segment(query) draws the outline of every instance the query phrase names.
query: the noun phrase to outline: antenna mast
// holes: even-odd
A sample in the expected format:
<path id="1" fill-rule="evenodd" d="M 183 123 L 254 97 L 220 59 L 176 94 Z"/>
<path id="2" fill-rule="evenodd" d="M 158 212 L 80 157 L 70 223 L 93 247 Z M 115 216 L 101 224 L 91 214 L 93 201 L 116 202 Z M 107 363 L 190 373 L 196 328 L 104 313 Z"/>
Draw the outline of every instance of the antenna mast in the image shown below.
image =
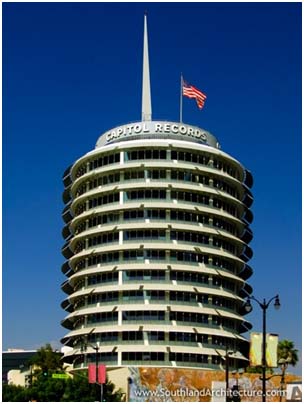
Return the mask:
<path id="1" fill-rule="evenodd" d="M 151 95 L 150 82 L 149 62 L 148 47 L 147 21 L 147 15 L 145 12 L 144 19 L 144 37 L 143 60 L 143 68 L 142 91 L 142 121 L 151 121 L 152 119 Z"/>

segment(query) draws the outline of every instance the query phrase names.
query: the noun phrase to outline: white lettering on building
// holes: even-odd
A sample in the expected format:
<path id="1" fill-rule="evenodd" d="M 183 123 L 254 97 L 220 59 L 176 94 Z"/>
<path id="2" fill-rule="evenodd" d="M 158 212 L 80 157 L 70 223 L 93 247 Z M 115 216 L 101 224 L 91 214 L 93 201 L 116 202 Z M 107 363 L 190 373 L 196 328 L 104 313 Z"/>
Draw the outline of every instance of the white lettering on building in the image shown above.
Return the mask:
<path id="1" fill-rule="evenodd" d="M 120 127 L 106 133 L 106 141 L 109 142 L 115 139 L 130 135 L 146 134 L 148 133 L 152 134 L 156 134 L 160 133 L 166 134 L 170 133 L 180 135 L 193 137 L 203 141 L 207 141 L 207 137 L 206 133 L 197 128 L 186 125 L 173 124 L 169 123 L 163 123 L 151 122 L 149 126 L 147 123 L 137 123 L 133 125 L 128 125 Z"/>

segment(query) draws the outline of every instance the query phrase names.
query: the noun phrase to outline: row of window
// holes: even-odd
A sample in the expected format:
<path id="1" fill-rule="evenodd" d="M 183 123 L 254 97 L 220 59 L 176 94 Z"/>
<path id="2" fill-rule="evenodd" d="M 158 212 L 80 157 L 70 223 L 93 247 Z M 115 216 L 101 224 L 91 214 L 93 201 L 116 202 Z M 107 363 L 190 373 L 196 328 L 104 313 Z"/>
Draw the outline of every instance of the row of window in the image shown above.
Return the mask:
<path id="1" fill-rule="evenodd" d="M 119 163 L 120 161 L 120 153 L 116 153 L 112 154 L 104 155 L 98 158 L 91 161 L 90 161 L 89 165 L 89 169 L 90 171 L 99 167 L 105 166 L 110 164 Z"/>
<path id="2" fill-rule="evenodd" d="M 149 311 L 144 311 L 139 310 L 135 311 L 122 311 L 122 320 L 125 322 L 147 322 L 145 321 L 154 322 L 164 322 L 166 319 L 166 311 L 157 311 L 153 310 Z M 197 325 L 205 324 L 209 324 L 209 319 L 207 314 L 197 313 L 181 312 L 169 311 L 169 321 L 174 321 L 184 323 L 199 324 Z M 118 322 L 118 312 L 102 312 L 100 313 L 95 313 L 87 315 L 87 325 L 98 323 L 109 322 Z M 211 323 L 214 326 L 223 326 L 232 329 L 236 329 L 236 322 L 230 319 L 217 316 L 212 316 Z M 85 320 L 81 317 L 75 324 L 83 325 Z"/>
<path id="3" fill-rule="evenodd" d="M 127 171 L 123 171 L 123 180 L 126 181 L 134 180 L 132 181 L 149 179 L 152 180 L 168 180 L 188 182 L 210 186 L 217 188 L 229 194 L 234 197 L 239 197 L 235 187 L 233 187 L 222 180 L 217 179 L 204 175 L 189 171 L 178 170 L 150 169 L 151 170 Z M 88 185 L 89 191 L 98 187 L 120 182 L 120 172 L 116 172 L 110 174 L 104 175 L 89 181 Z M 86 192 L 87 187 L 86 183 L 81 185 L 76 189 L 76 198 Z"/>
<path id="4" fill-rule="evenodd" d="M 109 291 L 111 292 L 107 292 L 98 294 L 89 294 L 87 297 L 87 301 L 89 306 L 90 305 L 99 303 L 116 302 L 117 302 L 119 298 L 119 294 L 118 291 Z M 84 301 L 83 303 L 83 307 L 85 305 Z"/>
<path id="5" fill-rule="evenodd" d="M 120 173 L 118 172 L 114 173 L 113 173 L 106 175 L 101 176 L 90 181 L 89 182 L 89 190 L 91 190 L 100 186 L 105 186 L 109 184 L 116 183 L 120 181 Z M 76 192 L 76 196 L 78 196 L 77 194 Z"/>
<path id="6" fill-rule="evenodd" d="M 95 216 L 88 219 L 88 228 L 93 228 L 102 225 L 119 222 L 119 212 L 114 212 L 112 213 L 104 214 Z M 75 231 L 75 235 L 80 233 L 86 229 L 86 225 L 83 221 L 80 225 L 78 225 Z"/>
<path id="7" fill-rule="evenodd" d="M 123 241 L 144 240 L 146 241 L 151 240 L 159 240 L 163 241 L 166 240 L 166 231 L 163 229 L 149 229 L 145 230 L 127 230 L 123 232 Z M 209 245 L 210 243 L 208 234 L 179 231 L 170 231 L 170 240 L 176 240 L 184 242 L 188 242 L 194 244 L 200 244 Z M 111 243 L 119 241 L 119 232 L 111 232 L 109 233 L 104 233 L 88 238 L 88 248 L 95 246 Z M 236 254 L 236 249 L 233 244 L 225 240 L 214 237 L 212 243 L 213 246 L 221 248 L 233 254 Z M 83 240 L 75 244 L 74 253 L 77 254 L 85 248 L 85 241 Z"/>
<path id="8" fill-rule="evenodd" d="M 122 365 L 125 362 L 141 362 L 165 362 L 165 352 L 122 352 Z M 187 353 L 183 353 L 169 352 L 169 361 L 173 361 L 179 363 L 188 363 L 201 365 L 202 364 L 209 364 L 208 355 Z M 117 362 L 118 356 L 118 352 L 107 352 L 103 353 L 98 353 L 98 359 L 99 363 L 109 363 Z M 221 364 L 221 356 L 211 355 L 211 364 Z M 96 354 L 91 353 L 87 355 L 87 363 L 96 363 Z M 83 357 L 80 356 L 74 360 L 74 366 L 77 367 L 83 363 Z M 233 362 L 230 360 L 231 367 Z"/>
<path id="9" fill-rule="evenodd" d="M 146 271 L 140 270 L 134 270 L 130 271 L 124 271 L 123 274 L 123 280 L 126 281 L 137 281 L 141 280 L 148 281 L 165 281 L 165 277 L 166 277 L 165 271 L 157 270 L 154 271 L 150 270 L 144 270 Z"/>
<path id="10" fill-rule="evenodd" d="M 166 199 L 166 189 L 139 189 L 141 190 L 137 190 L 127 191 L 125 193 L 125 201 L 131 200 L 144 199 Z"/>
<path id="11" fill-rule="evenodd" d="M 199 294 L 192 292 L 170 291 L 169 294 L 169 301 L 176 302 L 186 302 L 195 304 L 200 303 L 207 304 L 211 304 L 216 306 L 223 307 L 233 310 L 236 308 L 235 302 L 233 300 L 217 296 L 214 296 L 206 294 Z M 152 301 L 160 301 L 167 302 L 165 290 L 131 290 L 131 291 L 122 291 L 122 302 L 135 301 L 143 301 L 147 300 Z M 96 294 L 91 294 L 87 296 L 87 304 L 90 305 L 100 303 L 115 302 L 119 302 L 119 291 L 111 292 L 107 292 Z M 77 307 L 81 307 L 85 306 L 85 302 L 84 297 L 76 303 Z"/>
<path id="12" fill-rule="evenodd" d="M 167 219 L 185 222 L 191 222 L 199 225 L 199 223 L 216 227 L 226 231 L 234 235 L 236 234 L 236 226 L 226 221 L 213 216 L 208 217 L 207 215 L 191 212 L 179 210 L 170 210 L 170 218 Z M 158 220 L 166 220 L 166 210 L 162 209 L 143 209 L 139 210 L 128 210 L 123 212 L 123 220 L 139 220 L 143 219 Z M 120 221 L 119 212 L 114 212 L 112 213 L 104 214 L 88 218 L 88 228 L 93 228 L 105 224 L 116 223 Z M 86 229 L 86 224 L 83 222 L 78 225 L 74 234 L 78 234 Z"/>
<path id="13" fill-rule="evenodd" d="M 209 197 L 210 196 L 199 193 L 179 191 L 171 191 L 171 199 L 175 199 L 179 201 L 196 203 L 200 204 L 209 205 Z"/>
<path id="14" fill-rule="evenodd" d="M 155 149 L 151 148 L 149 149 L 133 150 L 125 152 L 124 157 L 125 157 L 125 161 L 140 160 L 152 160 L 156 159 L 156 160 L 160 159 L 165 160 L 167 159 L 167 150 L 165 149 Z"/>
<path id="15" fill-rule="evenodd" d="M 88 200 L 88 206 L 86 202 L 79 204 L 75 210 L 76 216 L 79 215 L 85 211 L 89 209 L 95 208 L 96 207 L 120 201 L 119 200 L 119 194 L 117 191 L 116 193 L 104 194 L 101 196 L 95 198 L 89 199 Z"/>
<path id="16" fill-rule="evenodd" d="M 120 153 L 113 153 L 105 155 L 94 159 L 89 162 L 89 171 L 91 171 L 99 167 L 120 162 Z M 87 172 L 87 163 L 83 163 L 78 169 L 75 175 L 76 179 L 83 175 Z"/>
<path id="17" fill-rule="evenodd" d="M 159 149 L 150 148 L 148 149 L 134 150 L 126 151 L 124 154 L 124 162 L 140 160 L 171 160 L 189 162 L 212 167 L 223 171 L 236 178 L 237 174 L 236 170 L 223 160 L 215 157 L 212 163 L 209 155 L 203 152 L 193 152 L 178 150 L 173 150 Z M 89 165 L 88 170 L 90 171 L 103 166 L 120 162 L 120 153 L 111 153 L 91 160 L 88 165 Z M 79 167 L 76 173 L 76 178 L 77 178 L 83 175 L 87 172 L 87 163 L 85 163 Z"/>
<path id="18" fill-rule="evenodd" d="M 123 239 L 124 241 L 137 240 L 165 240 L 166 238 L 166 231 L 163 229 L 149 229 L 145 230 L 127 230 L 123 232 Z"/>
<path id="19" fill-rule="evenodd" d="M 98 245 L 105 244 L 109 243 L 118 242 L 119 238 L 119 233 L 117 232 L 110 232 L 108 233 L 103 233 L 93 237 L 88 238 L 88 247 L 90 247 Z"/>
<path id="20" fill-rule="evenodd" d="M 120 201 L 119 200 L 119 193 L 117 192 L 115 193 L 105 194 L 96 198 L 90 199 L 88 201 L 88 209 L 91 209 L 95 207 L 112 203 Z"/>
<path id="21" fill-rule="evenodd" d="M 168 190 L 168 199 L 167 198 L 167 193 L 165 189 L 141 189 L 124 192 L 124 198 L 125 202 L 129 201 L 150 199 L 168 200 L 177 200 L 177 201 L 194 203 L 202 205 L 209 205 L 210 197 L 207 195 L 201 193 L 178 191 L 171 191 L 171 197 Z M 88 204 L 85 202 L 79 204 L 75 210 L 76 215 L 78 215 L 89 209 L 108 204 L 118 202 L 119 200 L 119 193 L 117 192 L 108 194 L 104 194 L 101 196 L 90 199 L 88 199 Z M 215 197 L 211 206 L 221 209 L 234 216 L 237 217 L 237 211 L 236 207 L 229 203 L 225 202 Z"/>
<path id="22" fill-rule="evenodd" d="M 165 358 L 165 354 L 162 352 L 122 352 L 122 361 L 132 361 L 151 361 L 164 362 Z M 188 363 L 203 364 L 207 364 L 209 363 L 208 359 L 208 355 L 187 353 L 181 353 L 169 352 L 169 361 Z M 212 355 L 211 360 L 211 364 L 220 364 L 221 360 L 219 356 Z"/>
<path id="23" fill-rule="evenodd" d="M 165 359 L 165 354 L 162 352 L 123 352 L 122 355 L 122 361 L 154 361 L 163 362 Z"/>
<path id="24" fill-rule="evenodd" d="M 113 283 L 113 282 L 117 283 L 118 281 L 118 272 L 107 272 L 105 273 L 104 273 L 88 276 L 88 286 L 94 285 L 102 283 Z"/>
<path id="25" fill-rule="evenodd" d="M 174 250 L 170 252 L 169 262 L 182 261 L 180 262 L 202 263 L 225 269 L 231 272 L 235 271 L 234 265 L 229 261 L 216 256 L 209 256 L 205 254 L 183 251 L 176 251 Z M 152 260 L 158 260 L 167 262 L 166 259 L 166 252 L 163 250 L 146 250 L 141 249 L 137 250 L 131 250 L 123 251 L 123 261 L 137 261 L 142 262 L 147 259 Z M 111 252 L 102 254 L 92 255 L 88 257 L 88 262 L 87 267 L 94 266 L 100 264 L 106 264 L 112 262 L 119 262 L 119 251 Z M 85 263 L 85 259 L 81 259 L 75 266 L 75 270 L 80 270 L 86 267 Z"/>
<path id="26" fill-rule="evenodd" d="M 139 190 L 126 191 L 124 194 L 125 196 L 125 201 L 135 200 L 150 199 L 158 199 L 167 200 L 167 193 L 165 189 L 141 189 Z M 209 205 L 209 196 L 201 193 L 178 191 L 172 190 L 171 195 L 168 195 L 169 200 L 178 200 L 176 201 L 195 203 L 205 205 Z M 222 209 L 235 217 L 237 214 L 237 209 L 232 205 L 217 198 L 213 198 L 213 206 L 219 209 Z M 99 201 L 100 198 L 95 198 Z M 98 202 L 96 206 L 99 206 Z M 103 204 L 102 201 L 100 204 Z"/>
<path id="27" fill-rule="evenodd" d="M 162 331 L 124 331 L 120 333 L 115 331 L 111 331 L 113 332 L 108 332 L 89 334 L 86 340 L 90 343 L 99 343 L 115 341 L 115 342 L 119 341 L 119 337 L 123 341 L 139 341 L 143 342 L 144 338 L 144 335 L 146 335 L 149 341 L 166 341 L 166 333 Z M 234 346 L 234 340 L 230 338 L 214 335 L 184 332 L 169 332 L 168 341 L 172 342 L 199 343 L 215 345 L 220 346 Z"/>
<path id="28" fill-rule="evenodd" d="M 159 270 L 134 270 L 130 271 L 123 271 L 123 282 L 146 281 L 159 281 L 164 282 L 166 278 L 166 274 L 165 271 Z M 204 273 L 181 271 L 170 271 L 170 281 L 175 281 L 183 283 L 198 284 L 202 284 L 209 285 L 209 275 L 203 274 Z M 114 272 L 107 272 L 88 276 L 88 280 L 87 282 L 88 286 L 106 283 L 118 283 L 118 271 Z M 235 291 L 235 287 L 234 282 L 217 276 L 212 276 L 212 286 L 221 287 L 228 290 Z M 83 278 L 75 287 L 75 291 L 80 289 L 85 286 L 85 282 Z"/>

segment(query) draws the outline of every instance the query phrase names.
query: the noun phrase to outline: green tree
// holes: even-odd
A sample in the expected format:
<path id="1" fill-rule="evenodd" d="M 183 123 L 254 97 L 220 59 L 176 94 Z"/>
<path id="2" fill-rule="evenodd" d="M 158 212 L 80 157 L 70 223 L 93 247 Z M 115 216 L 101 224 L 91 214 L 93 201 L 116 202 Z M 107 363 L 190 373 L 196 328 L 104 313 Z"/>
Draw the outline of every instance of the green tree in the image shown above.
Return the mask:
<path id="1" fill-rule="evenodd" d="M 28 394 L 31 401 L 35 400 L 39 402 L 61 402 L 66 388 L 66 381 L 62 379 L 53 379 L 50 377 L 44 377 L 43 375 L 39 375 L 37 379 L 33 383 L 32 387 L 28 388 Z"/>
<path id="2" fill-rule="evenodd" d="M 22 402 L 29 401 L 29 395 L 27 389 L 23 387 L 9 384 L 3 384 L 2 393 L 2 401 L 5 402 Z"/>
<path id="3" fill-rule="evenodd" d="M 89 384 L 88 381 L 87 372 L 78 372 L 73 379 L 68 379 L 64 396 L 62 401 L 82 402 L 83 401 L 100 401 L 101 393 L 101 389 L 99 385 L 93 384 Z M 107 402 L 113 402 L 122 401 L 123 397 L 123 393 L 120 389 L 115 391 L 115 385 L 107 379 L 105 384 L 103 386 L 103 400 Z"/>
<path id="4" fill-rule="evenodd" d="M 294 346 L 294 342 L 293 342 L 289 340 L 280 340 L 278 344 L 278 352 L 277 350 L 278 356 L 278 360 L 283 359 L 293 366 L 295 366 L 299 360 L 298 355 L 298 351 Z"/>
<path id="5" fill-rule="evenodd" d="M 29 362 L 30 365 L 35 366 L 36 370 L 35 369 L 35 374 L 44 374 L 44 376 L 59 371 L 63 371 L 63 364 L 61 360 L 62 355 L 58 352 L 54 351 L 50 344 L 46 344 L 46 345 L 37 350 L 37 352 Z"/>
<path id="6" fill-rule="evenodd" d="M 54 351 L 49 343 L 38 350 L 36 355 L 32 358 L 29 364 L 35 367 L 31 386 L 27 388 L 11 385 L 3 385 L 3 401 L 10 402 L 34 401 L 43 402 L 58 402 L 67 401 L 71 402 L 96 401 L 100 401 L 100 386 L 88 383 L 88 374 L 84 371 L 77 372 L 74 376 L 67 379 L 58 379 L 52 378 L 52 373 L 63 373 L 64 369 L 60 353 Z M 104 401 L 112 402 L 117 401 L 122 401 L 123 393 L 121 390 L 115 390 L 115 385 L 107 380 L 103 387 L 103 395 Z"/>

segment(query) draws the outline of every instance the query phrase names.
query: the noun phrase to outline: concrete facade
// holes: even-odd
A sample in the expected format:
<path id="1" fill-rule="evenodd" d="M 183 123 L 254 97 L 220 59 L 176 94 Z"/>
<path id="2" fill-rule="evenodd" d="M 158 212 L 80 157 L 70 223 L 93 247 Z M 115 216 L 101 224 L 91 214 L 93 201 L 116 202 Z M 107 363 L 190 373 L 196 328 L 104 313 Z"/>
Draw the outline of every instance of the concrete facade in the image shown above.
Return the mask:
<path id="1" fill-rule="evenodd" d="M 66 259 L 61 269 L 68 279 L 61 286 L 67 297 L 61 305 L 68 313 L 61 324 L 69 330 L 61 342 L 73 349 L 65 354 L 64 361 L 73 364 L 74 369 L 82 369 L 95 360 L 94 346 L 98 346 L 99 362 L 107 365 L 108 369 L 132 366 L 188 367 L 219 370 L 223 368 L 226 346 L 233 351 L 229 364 L 235 367 L 246 366 L 248 356 L 248 343 L 242 334 L 251 328 L 242 309 L 244 298 L 253 291 L 247 281 L 253 272 L 247 263 L 252 256 L 252 251 L 248 244 L 253 237 L 249 227 L 253 217 L 250 208 L 253 200 L 251 192 L 252 176 L 239 162 L 223 151 L 215 137 L 202 129 L 181 123 L 148 121 L 126 125 L 108 131 L 97 140 L 96 148 L 82 157 L 66 170 L 63 179 L 65 187 L 63 198 L 66 205 L 63 211 L 65 245 L 61 251 Z"/>

